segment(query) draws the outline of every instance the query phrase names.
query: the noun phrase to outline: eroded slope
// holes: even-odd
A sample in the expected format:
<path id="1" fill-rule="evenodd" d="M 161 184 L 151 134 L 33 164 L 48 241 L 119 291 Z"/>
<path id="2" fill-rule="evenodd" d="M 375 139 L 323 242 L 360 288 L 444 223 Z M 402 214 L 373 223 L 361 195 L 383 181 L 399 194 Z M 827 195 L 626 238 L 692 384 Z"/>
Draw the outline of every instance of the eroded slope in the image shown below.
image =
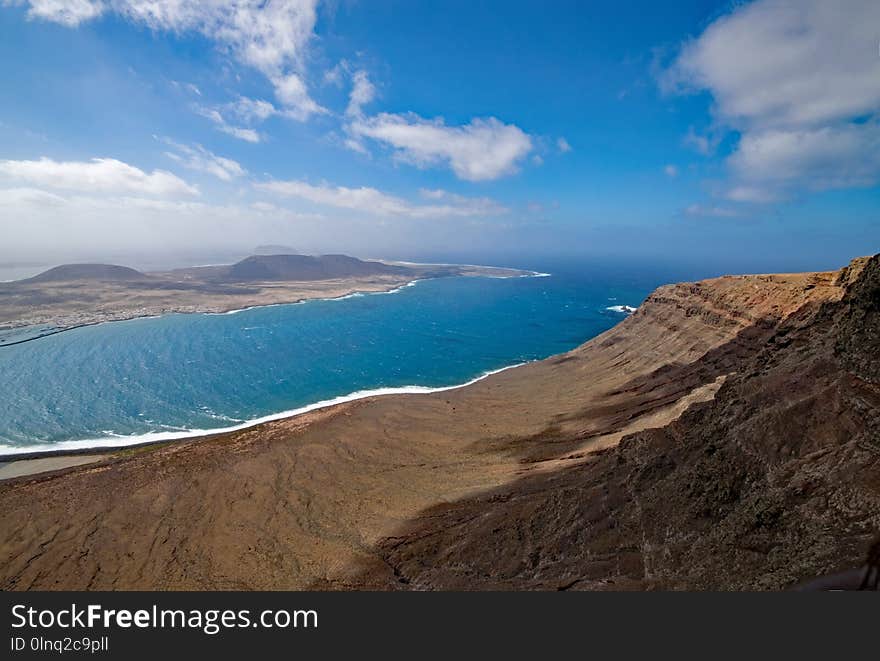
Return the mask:
<path id="1" fill-rule="evenodd" d="M 0 506 L 4 513 L 0 543 L 0 585 L 5 589 L 181 589 L 263 589 L 379 587 L 550 588 L 666 584 L 682 564 L 661 563 L 646 574 L 649 563 L 692 542 L 666 537 L 664 517 L 685 513 L 657 511 L 648 518 L 664 528 L 653 529 L 641 519 L 653 500 L 637 500 L 631 491 L 645 480 L 667 479 L 689 427 L 648 433 L 609 451 L 623 435 L 667 425 L 682 413 L 721 392 L 737 393 L 729 383 L 787 327 L 791 337 L 816 324 L 816 315 L 844 294 L 844 282 L 835 274 L 733 277 L 661 288 L 632 317 L 571 353 L 498 374 L 461 390 L 368 399 L 234 433 L 119 454 L 99 464 L 0 484 Z M 651 491 L 662 504 L 664 486 L 656 480 Z"/>

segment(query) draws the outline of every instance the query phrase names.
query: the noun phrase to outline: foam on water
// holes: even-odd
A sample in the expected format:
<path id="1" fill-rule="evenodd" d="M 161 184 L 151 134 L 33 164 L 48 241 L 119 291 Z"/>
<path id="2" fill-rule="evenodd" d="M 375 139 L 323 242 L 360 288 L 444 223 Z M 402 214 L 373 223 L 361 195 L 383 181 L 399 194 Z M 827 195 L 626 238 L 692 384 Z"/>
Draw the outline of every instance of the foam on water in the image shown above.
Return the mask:
<path id="1" fill-rule="evenodd" d="M 611 327 L 620 318 L 604 310 L 610 293 L 624 300 L 641 300 L 649 289 L 604 282 L 594 276 L 585 281 L 535 272 L 530 278 L 452 277 L 411 282 L 394 290 L 299 303 L 256 307 L 225 314 L 177 314 L 83 327 L 0 350 L 0 455 L 127 445 L 229 431 L 365 397 L 436 392 L 473 382 L 499 370 L 568 350 Z"/>
<path id="2" fill-rule="evenodd" d="M 205 429 L 188 429 L 129 435 L 116 434 L 109 430 L 104 430 L 105 436 L 99 438 L 64 441 L 48 444 L 36 444 L 23 447 L 0 444 L 0 457 L 39 452 L 123 447 L 211 435 L 242 430 L 264 423 L 283 419 L 349 402 L 367 398 L 392 395 L 420 395 L 454 390 L 474 384 L 490 376 L 526 364 L 519 363 L 486 372 L 475 378 L 460 384 L 434 388 L 416 385 L 380 388 L 358 391 L 330 399 L 324 400 L 295 409 L 271 414 L 226 427 Z M 227 416 L 211 416 L 219 419 L 230 420 Z"/>

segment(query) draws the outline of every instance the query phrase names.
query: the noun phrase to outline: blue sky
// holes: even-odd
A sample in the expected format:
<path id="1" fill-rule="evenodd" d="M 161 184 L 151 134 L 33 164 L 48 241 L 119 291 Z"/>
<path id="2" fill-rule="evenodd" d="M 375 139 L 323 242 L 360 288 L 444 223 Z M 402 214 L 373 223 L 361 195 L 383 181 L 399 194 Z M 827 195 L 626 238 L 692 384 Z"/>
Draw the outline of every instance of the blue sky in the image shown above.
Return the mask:
<path id="1" fill-rule="evenodd" d="M 419 258 L 459 255 L 498 260 L 556 256 L 701 262 L 732 270 L 832 267 L 880 248 L 880 124 L 880 4 L 861 0 L 649 3 L 517 2 L 196 2 L 189 0 L 30 0 L 0 4 L 0 262 L 79 259 L 192 260 L 246 253 L 260 243 L 284 244 L 306 252 L 344 251 L 360 255 Z"/>

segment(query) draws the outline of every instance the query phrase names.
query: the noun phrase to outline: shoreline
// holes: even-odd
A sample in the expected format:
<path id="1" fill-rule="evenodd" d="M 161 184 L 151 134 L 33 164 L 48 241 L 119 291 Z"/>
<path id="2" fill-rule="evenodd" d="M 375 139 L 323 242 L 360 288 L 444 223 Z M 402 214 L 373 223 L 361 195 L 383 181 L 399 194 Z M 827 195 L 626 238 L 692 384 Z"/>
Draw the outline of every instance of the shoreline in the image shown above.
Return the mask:
<path id="1" fill-rule="evenodd" d="M 411 385 L 360 390 L 300 407 L 266 415 L 231 426 L 213 429 L 195 429 L 183 431 L 165 431 L 126 436 L 113 436 L 96 439 L 86 439 L 60 442 L 56 445 L 71 444 L 66 447 L 34 449 L 22 448 L 21 452 L 0 451 L 0 464 L 70 456 L 103 455 L 128 449 L 145 447 L 190 439 L 201 439 L 251 428 L 270 422 L 289 419 L 315 411 L 365 399 L 395 395 L 424 395 L 461 389 L 500 373 L 540 361 L 534 360 L 516 363 L 487 371 L 463 383 L 437 387 Z M 127 438 L 132 440 L 124 444 L 118 441 Z"/>
<path id="2" fill-rule="evenodd" d="M 157 313 L 153 312 L 85 322 L 63 327 L 54 327 L 49 331 L 34 336 L 8 342 L 0 342 L 0 350 L 7 347 L 16 346 L 77 329 L 111 323 L 163 317 L 176 314 L 230 315 L 254 309 L 287 305 L 298 305 L 313 301 L 336 301 L 373 294 L 389 294 L 396 293 L 419 282 L 447 277 L 485 277 L 503 279 L 533 277 L 548 277 L 553 274 L 512 268 L 472 265 L 448 265 L 472 268 L 518 271 L 518 275 L 465 274 L 431 277 L 415 277 L 402 283 L 393 283 L 390 289 L 353 289 L 337 296 L 307 296 L 294 299 L 227 309 L 178 309 L 170 308 Z M 25 325 L 0 327 L 0 332 L 5 332 L 28 329 L 36 324 L 23 324 Z M 439 266 L 434 264 L 421 264 L 411 263 L 415 266 Z"/>
<path id="3" fill-rule="evenodd" d="M 42 339 L 65 332 L 87 327 L 145 319 L 155 319 L 176 314 L 199 314 L 215 316 L 224 315 L 230 315 L 255 309 L 288 305 L 297 305 L 315 301 L 336 301 L 358 296 L 374 294 L 388 294 L 395 293 L 418 282 L 433 278 L 418 278 L 386 290 L 355 290 L 338 296 L 326 297 L 303 297 L 290 301 L 260 304 L 225 310 L 176 310 L 172 309 L 156 314 L 147 314 L 130 316 L 83 323 L 61 328 L 57 328 L 45 333 L 24 339 L 0 344 L 0 349 Z M 0 329 L 9 331 L 28 328 L 28 325 Z M 516 276 L 520 277 L 538 277 L 536 276 Z"/>
<path id="4" fill-rule="evenodd" d="M 298 305 L 310 302 L 329 301 L 339 301 L 351 298 L 372 295 L 381 295 L 397 293 L 420 282 L 440 278 L 417 278 L 388 290 L 354 290 L 348 293 L 333 297 L 301 298 L 295 301 L 260 304 L 220 311 L 203 311 L 185 312 L 181 314 L 202 314 L 211 316 L 232 315 L 256 309 L 289 305 Z M 156 318 L 166 315 L 158 315 Z"/>
<path id="5" fill-rule="evenodd" d="M 269 414 L 229 426 L 210 429 L 195 429 L 171 431 L 156 431 L 139 434 L 62 441 L 56 444 L 41 444 L 14 450 L 8 446 L 0 450 L 0 464 L 27 461 L 37 461 L 49 458 L 74 457 L 90 455 L 103 455 L 133 448 L 143 448 L 164 443 L 209 437 L 250 428 L 266 423 L 295 417 L 311 412 L 358 400 L 389 395 L 428 394 L 464 388 L 495 374 L 538 361 L 532 360 L 508 365 L 484 372 L 463 383 L 434 387 L 415 384 L 359 390 L 299 407 Z M 316 298 L 303 298 L 296 301 L 251 306 L 223 311 L 175 312 L 101 321 L 58 330 L 47 334 L 0 346 L 2 348 L 40 339 L 78 328 L 142 319 L 157 318 L 174 314 L 230 315 L 260 308 L 304 304 L 315 301 L 338 301 L 354 297 L 395 294 L 420 282 L 440 278 L 417 278 L 386 290 L 355 290 L 339 296 Z M 496 276 L 445 276 L 450 277 L 486 277 L 504 279 L 534 277 L 550 277 L 550 273 L 530 271 L 518 275 Z"/>

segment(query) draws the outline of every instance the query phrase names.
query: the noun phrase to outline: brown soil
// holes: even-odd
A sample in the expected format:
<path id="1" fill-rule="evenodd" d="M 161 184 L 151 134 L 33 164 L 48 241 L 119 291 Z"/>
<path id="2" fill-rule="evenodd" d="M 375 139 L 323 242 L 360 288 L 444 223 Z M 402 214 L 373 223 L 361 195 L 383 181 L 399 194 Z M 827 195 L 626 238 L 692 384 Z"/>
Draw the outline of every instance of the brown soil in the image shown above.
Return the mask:
<path id="1" fill-rule="evenodd" d="M 0 507 L 4 513 L 0 543 L 0 587 L 7 589 L 471 589 L 782 588 L 817 574 L 857 564 L 870 536 L 880 525 L 880 339 L 880 260 L 875 257 L 837 273 L 733 277 L 661 287 L 628 320 L 570 353 L 499 374 L 462 389 L 432 394 L 376 397 L 233 433 L 113 457 L 100 463 L 0 483 Z"/>

